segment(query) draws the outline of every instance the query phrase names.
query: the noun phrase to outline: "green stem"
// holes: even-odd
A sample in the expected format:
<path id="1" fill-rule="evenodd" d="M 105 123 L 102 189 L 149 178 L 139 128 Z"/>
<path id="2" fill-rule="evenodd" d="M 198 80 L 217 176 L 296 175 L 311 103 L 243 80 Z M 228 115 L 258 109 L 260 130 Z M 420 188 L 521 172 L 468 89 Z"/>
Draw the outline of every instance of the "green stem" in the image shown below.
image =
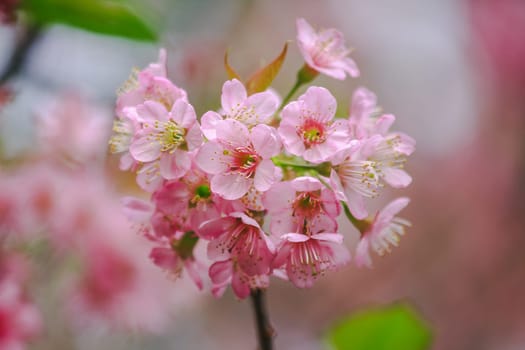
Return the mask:
<path id="1" fill-rule="evenodd" d="M 366 232 L 368 229 L 370 225 L 370 221 L 366 219 L 362 220 L 360 220 L 354 217 L 351 213 L 348 206 L 345 202 L 341 201 L 341 203 L 344 209 L 345 214 L 351 223 L 362 233 Z"/>
<path id="2" fill-rule="evenodd" d="M 290 100 L 301 86 L 312 81 L 319 73 L 305 64 L 299 71 L 297 75 L 296 81 L 294 85 L 288 93 L 282 102 L 278 110 L 281 110 Z"/>

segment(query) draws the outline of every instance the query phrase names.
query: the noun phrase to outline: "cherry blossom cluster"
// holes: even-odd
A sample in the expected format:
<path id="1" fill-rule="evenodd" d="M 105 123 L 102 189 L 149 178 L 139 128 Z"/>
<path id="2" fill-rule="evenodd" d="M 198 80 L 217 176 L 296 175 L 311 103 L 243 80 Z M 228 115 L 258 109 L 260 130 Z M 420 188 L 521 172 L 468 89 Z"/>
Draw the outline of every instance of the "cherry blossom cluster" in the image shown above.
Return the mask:
<path id="1" fill-rule="evenodd" d="M 296 84 L 284 100 L 271 88 L 252 89 L 235 75 L 222 85 L 221 108 L 198 117 L 185 91 L 167 78 L 166 52 L 161 49 L 159 61 L 133 74 L 120 92 L 117 102 L 113 136 L 110 141 L 111 151 L 121 153 L 120 169 L 136 172 L 138 185 L 150 194 L 149 201 L 128 197 L 124 199 L 125 212 L 141 233 L 154 244 L 149 256 L 156 265 L 176 276 L 186 271 L 200 289 L 210 277 L 213 295 L 220 296 L 230 284 L 238 298 L 246 298 L 252 289 L 267 288 L 272 275 L 286 279 L 299 288 L 310 287 L 318 277 L 349 262 L 351 253 L 344 243 L 338 220 L 345 217 L 362 233 L 354 257 L 356 264 L 371 266 L 371 250 L 381 255 L 396 246 L 408 222 L 395 216 L 409 203 L 408 198 L 398 198 L 373 215 L 368 211 L 366 200 L 377 196 L 385 185 L 395 188 L 405 188 L 412 181 L 403 168 L 407 157 L 414 151 L 415 141 L 408 135 L 390 130 L 395 120 L 394 114 L 383 114 L 372 91 L 359 87 L 353 94 L 350 112 L 337 118 L 337 100 L 327 88 L 311 85 L 295 100 L 290 100 L 299 87 L 312 81 L 319 73 L 342 80 L 348 76 L 357 77 L 360 73 L 340 32 L 334 29 L 316 31 L 302 18 L 297 23 L 297 42 L 306 64 L 298 73 Z M 206 245 L 208 260 L 197 258 L 193 251 L 197 245 Z"/>

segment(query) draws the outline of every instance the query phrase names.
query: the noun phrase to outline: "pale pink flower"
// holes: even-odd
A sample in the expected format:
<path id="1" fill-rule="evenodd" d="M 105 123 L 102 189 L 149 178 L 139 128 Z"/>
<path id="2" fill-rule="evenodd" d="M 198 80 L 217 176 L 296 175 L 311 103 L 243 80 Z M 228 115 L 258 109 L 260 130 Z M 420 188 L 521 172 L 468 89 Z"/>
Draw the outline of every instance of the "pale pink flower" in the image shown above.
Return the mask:
<path id="1" fill-rule="evenodd" d="M 378 212 L 368 228 L 363 234 L 356 248 L 355 257 L 355 261 L 358 266 L 363 266 L 372 267 L 372 260 L 370 254 L 371 249 L 381 256 L 386 252 L 391 252 L 391 246 L 398 246 L 400 236 L 404 235 L 405 231 L 405 226 L 410 226 L 410 222 L 404 219 L 394 216 L 407 206 L 410 200 L 406 197 L 402 197 L 391 202 L 380 211 Z"/>
<path id="2" fill-rule="evenodd" d="M 228 216 L 208 221 L 202 224 L 199 229 L 199 236 L 204 239 L 209 240 L 208 247 L 208 258 L 215 261 L 231 258 L 236 265 L 246 274 L 251 276 L 268 274 L 272 271 L 270 266 L 274 256 L 275 249 L 274 245 L 269 236 L 266 235 L 255 220 L 242 213 L 230 213 Z"/>
<path id="3" fill-rule="evenodd" d="M 239 199 L 247 193 L 252 185 L 259 191 L 266 191 L 274 183 L 280 179 L 281 175 L 280 169 L 273 164 L 271 158 L 279 153 L 281 145 L 274 128 L 262 124 L 256 125 L 250 132 L 247 127 L 239 121 L 231 119 L 216 122 L 216 140 L 204 144 L 197 153 L 195 160 L 198 166 L 204 171 L 212 175 L 211 182 L 211 188 L 213 192 L 228 200 Z"/>
<path id="4" fill-rule="evenodd" d="M 188 103 L 182 100 L 177 100 L 170 111 L 166 110 L 164 106 L 154 101 L 148 101 L 137 107 L 137 113 L 142 119 L 142 128 L 136 135 L 130 146 L 130 153 L 136 161 L 147 163 L 159 161 L 159 175 L 166 179 L 176 179 L 181 177 L 191 168 L 191 156 L 187 153 L 196 149 L 202 142 L 202 137 L 193 107 Z"/>
<path id="5" fill-rule="evenodd" d="M 216 136 L 215 128 L 218 121 L 225 119 L 233 119 L 241 122 L 250 128 L 258 124 L 265 123 L 272 118 L 279 105 L 279 98 L 277 94 L 271 91 L 265 91 L 248 96 L 246 89 L 242 83 L 236 79 L 225 81 L 223 85 L 221 99 L 222 109 L 221 114 L 210 110 L 202 116 L 201 121 L 203 134 L 210 140 L 214 140 Z"/>
<path id="6" fill-rule="evenodd" d="M 332 221 L 331 228 L 335 233 L 337 226 L 336 218 L 340 213 L 340 204 L 333 191 L 324 186 L 319 180 L 312 177 L 303 176 L 287 182 L 280 182 L 273 185 L 263 196 L 263 201 L 264 205 L 271 217 L 271 224 L 270 229 L 273 234 L 278 236 L 290 232 L 290 227 L 296 227 L 301 226 L 307 221 Z"/>
<path id="7" fill-rule="evenodd" d="M 116 114 L 119 118 L 123 116 L 123 112 L 126 107 L 135 107 L 149 100 L 155 101 L 163 105 L 167 110 L 171 110 L 173 105 L 177 100 L 181 99 L 187 102 L 187 95 L 185 91 L 172 83 L 167 77 L 166 61 L 167 57 L 165 49 L 161 49 L 159 55 L 159 62 L 153 63 L 143 70 L 139 72 L 134 71 L 129 79 L 119 91 L 119 95 L 116 105 Z"/>
<path id="8" fill-rule="evenodd" d="M 0 264 L 0 349 L 11 350 L 21 350 L 26 349 L 26 343 L 37 336 L 41 333 L 42 323 L 40 314 L 37 309 L 27 298 L 23 290 L 24 276 L 20 276 L 20 272 L 25 276 L 25 267 L 19 264 L 24 262 L 14 256 L 4 256 Z"/>
<path id="9" fill-rule="evenodd" d="M 227 287 L 230 283 L 236 296 L 240 299 L 244 299 L 249 296 L 252 289 L 263 289 L 269 286 L 269 274 L 254 275 L 250 275 L 245 272 L 233 258 L 213 263 L 209 270 L 209 275 L 212 282 L 213 283 L 212 292 L 215 297 L 219 297 L 223 294 Z"/>
<path id="10" fill-rule="evenodd" d="M 345 47 L 344 40 L 342 33 L 334 29 L 327 29 L 316 32 L 308 22 L 304 18 L 299 18 L 296 23 L 297 27 L 297 34 L 298 46 L 304 59 L 308 66 L 319 72 L 340 80 L 344 80 L 347 74 L 353 77 L 359 76 L 359 71 L 354 61 L 349 56 L 350 50 Z"/>
<path id="11" fill-rule="evenodd" d="M 68 160 L 83 163 L 97 159 L 105 154 L 105 149 L 109 135 L 109 116 L 103 110 L 92 106 L 83 98 L 78 95 L 70 94 L 63 96 L 37 111 L 36 121 L 37 125 L 36 132 L 40 151 L 44 151 L 47 155 L 55 157 L 59 156 Z"/>
<path id="12" fill-rule="evenodd" d="M 340 120 L 333 120 L 335 115 L 337 104 L 335 98 L 327 89 L 320 87 L 310 87 L 298 100 L 290 103 L 282 110 L 282 120 L 278 129 L 279 134 L 287 151 L 294 155 L 300 156 L 309 162 L 320 163 L 328 160 L 339 151 L 347 146 L 350 141 L 346 121 Z"/>
<path id="13" fill-rule="evenodd" d="M 321 232 L 308 235 L 301 233 L 290 233 L 286 234 L 281 237 L 282 242 L 279 247 L 278 252 L 273 262 L 273 268 L 279 268 L 284 267 L 286 274 L 291 282 L 298 288 L 307 288 L 312 287 L 316 279 L 325 274 L 326 271 L 335 270 L 346 264 L 350 261 L 350 255 L 346 247 L 342 244 L 343 236 L 336 233 Z"/>
<path id="14" fill-rule="evenodd" d="M 353 216 L 359 219 L 363 219 L 368 216 L 368 212 L 365 206 L 365 198 L 374 198 L 379 194 L 379 190 L 383 187 L 381 180 L 377 163 L 366 159 L 362 154 L 362 150 L 368 148 L 370 143 L 381 136 L 375 135 L 378 137 L 372 139 L 368 139 L 345 149 L 337 154 L 332 160 L 333 165 L 330 176 L 330 183 L 339 200 L 346 202 Z"/>

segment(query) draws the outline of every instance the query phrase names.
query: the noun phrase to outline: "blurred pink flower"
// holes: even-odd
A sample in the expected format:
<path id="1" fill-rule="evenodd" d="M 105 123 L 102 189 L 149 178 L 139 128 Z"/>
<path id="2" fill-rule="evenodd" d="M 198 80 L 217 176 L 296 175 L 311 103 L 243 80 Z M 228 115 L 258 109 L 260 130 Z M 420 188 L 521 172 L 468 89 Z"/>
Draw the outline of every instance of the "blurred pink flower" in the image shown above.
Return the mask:
<path id="1" fill-rule="evenodd" d="M 282 110 L 282 120 L 278 129 L 279 134 L 286 149 L 290 153 L 302 157 L 306 160 L 315 163 L 320 163 L 328 160 L 339 151 L 348 145 L 350 138 L 348 132 L 348 128 L 344 120 L 333 120 L 336 113 L 337 103 L 334 97 L 327 89 L 320 87 L 310 87 L 298 100 L 290 103 Z"/>
<path id="2" fill-rule="evenodd" d="M 405 226 L 411 226 L 407 220 L 394 216 L 407 206 L 410 200 L 406 196 L 395 200 L 386 205 L 382 210 L 378 212 L 368 228 L 363 234 L 356 248 L 355 256 L 354 260 L 358 266 L 363 266 L 372 267 L 372 261 L 370 255 L 370 248 L 381 256 L 386 252 L 390 252 L 390 245 L 397 246 L 399 241 L 400 236 L 404 235 L 405 231 Z"/>
<path id="3" fill-rule="evenodd" d="M 26 267 L 23 260 L 17 256 L 11 255 L 6 256 L 2 253 L 2 261 L 0 261 L 0 349 L 11 350 L 22 350 L 26 348 L 26 343 L 40 334 L 42 326 L 40 314 L 36 307 L 28 301 L 23 290 L 23 283 L 25 283 Z"/>
<path id="4" fill-rule="evenodd" d="M 296 21 L 298 46 L 307 65 L 319 72 L 340 80 L 344 80 L 347 74 L 353 77 L 359 76 L 359 71 L 356 64 L 351 58 L 347 57 L 351 51 L 345 47 L 342 33 L 334 29 L 327 29 L 316 32 L 305 19 L 301 18 Z"/>
<path id="5" fill-rule="evenodd" d="M 72 93 L 61 97 L 37 112 L 37 126 L 36 130 L 40 150 L 53 157 L 59 156 L 71 161 L 82 163 L 99 158 L 106 153 L 106 146 L 109 136 L 110 119 L 106 112 L 93 106 L 80 96 Z"/>
<path id="6" fill-rule="evenodd" d="M 223 85 L 221 99 L 222 109 L 221 113 L 210 111 L 206 112 L 202 117 L 201 121 L 203 133 L 208 140 L 214 140 L 216 137 L 215 129 L 217 121 L 225 119 L 234 119 L 241 122 L 250 128 L 258 124 L 267 122 L 274 114 L 277 110 L 279 103 L 279 98 L 275 93 L 268 91 L 258 93 L 248 96 L 246 89 L 242 83 L 236 79 L 225 81 Z"/>

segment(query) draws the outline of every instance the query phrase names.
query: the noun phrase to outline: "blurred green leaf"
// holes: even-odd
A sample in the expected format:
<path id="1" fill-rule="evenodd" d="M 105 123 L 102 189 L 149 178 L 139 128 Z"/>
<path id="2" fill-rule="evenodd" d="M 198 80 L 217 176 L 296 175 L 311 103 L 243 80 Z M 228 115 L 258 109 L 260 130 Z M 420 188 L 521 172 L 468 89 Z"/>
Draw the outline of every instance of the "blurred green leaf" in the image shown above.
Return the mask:
<path id="1" fill-rule="evenodd" d="M 157 39 L 157 33 L 147 26 L 141 18 L 127 5 L 127 1 L 118 0 L 22 0 L 22 9 L 35 21 L 40 24 L 61 23 L 98 33 L 119 36 L 137 40 L 154 41 Z"/>
<path id="2" fill-rule="evenodd" d="M 288 43 L 286 43 L 278 57 L 275 58 L 271 63 L 264 67 L 259 70 L 250 77 L 246 83 L 246 87 L 249 95 L 266 90 L 270 85 L 280 70 L 286 56 L 288 45 Z"/>
<path id="3" fill-rule="evenodd" d="M 353 314 L 328 332 L 327 337 L 329 343 L 337 350 L 422 350 L 429 349 L 431 342 L 431 331 L 427 325 L 416 312 L 413 308 L 406 304 L 401 303 L 382 308 L 376 308 L 370 309 Z"/>

